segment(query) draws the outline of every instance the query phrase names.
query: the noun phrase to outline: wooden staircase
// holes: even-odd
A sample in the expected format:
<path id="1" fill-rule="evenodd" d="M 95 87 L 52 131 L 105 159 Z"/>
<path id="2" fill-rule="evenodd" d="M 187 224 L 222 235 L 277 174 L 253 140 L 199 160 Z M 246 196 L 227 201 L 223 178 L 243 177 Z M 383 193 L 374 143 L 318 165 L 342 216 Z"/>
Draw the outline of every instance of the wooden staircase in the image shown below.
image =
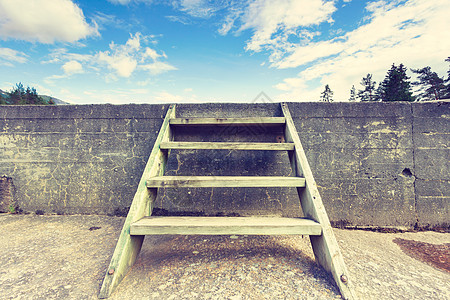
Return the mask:
<path id="1" fill-rule="evenodd" d="M 135 261 L 140 250 L 145 235 L 177 234 L 188 235 L 278 235 L 282 234 L 309 235 L 316 260 L 322 267 L 331 273 L 344 299 L 356 299 L 350 279 L 306 157 L 287 105 L 281 103 L 283 117 L 227 118 L 176 118 L 174 105 L 170 105 L 134 197 L 100 291 L 99 298 L 107 298 L 121 281 Z M 151 216 L 158 189 L 168 187 L 297 187 L 304 218 L 258 217 L 222 217 L 159 217 Z M 224 149 L 247 150 L 267 150 L 288 151 L 290 162 L 295 177 L 262 176 L 163 176 L 171 149 Z M 284 126 L 284 143 L 247 143 L 225 142 L 173 142 L 173 126 L 200 126 Z"/>

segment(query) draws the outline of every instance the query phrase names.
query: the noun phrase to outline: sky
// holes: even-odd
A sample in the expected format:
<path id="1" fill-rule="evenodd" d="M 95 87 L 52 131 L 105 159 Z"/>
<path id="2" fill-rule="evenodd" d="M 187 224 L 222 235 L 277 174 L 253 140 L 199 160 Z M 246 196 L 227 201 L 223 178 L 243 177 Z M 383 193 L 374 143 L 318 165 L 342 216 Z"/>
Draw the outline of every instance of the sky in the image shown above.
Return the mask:
<path id="1" fill-rule="evenodd" d="M 257 0 L 244 1 L 228 0 L 107 0 L 0 0 L 0 89 L 8 91 L 19 82 L 36 88 L 39 93 L 55 97 L 73 104 L 180 103 L 215 102 L 318 101 L 325 85 L 329 83 L 335 101 L 348 101 L 352 85 L 359 90 L 362 77 L 370 72 L 377 83 L 383 80 L 390 65 L 403 63 L 406 67 L 415 69 L 429 66 L 441 76 L 446 76 L 449 65 L 445 60 L 450 54 L 450 0 L 361 1 L 357 0 Z"/>

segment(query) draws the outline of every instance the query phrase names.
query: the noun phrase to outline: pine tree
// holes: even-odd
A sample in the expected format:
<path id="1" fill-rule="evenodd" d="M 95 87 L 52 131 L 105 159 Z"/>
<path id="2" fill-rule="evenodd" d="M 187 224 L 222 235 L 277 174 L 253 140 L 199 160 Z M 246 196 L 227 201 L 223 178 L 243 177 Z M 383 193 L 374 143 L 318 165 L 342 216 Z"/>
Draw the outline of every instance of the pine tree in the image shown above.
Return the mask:
<path id="1" fill-rule="evenodd" d="M 445 80 L 446 88 L 446 94 L 442 97 L 445 99 L 449 99 L 450 97 L 450 67 L 449 65 L 449 70 L 447 72 L 447 79 Z M 450 57 L 448 57 L 445 61 L 450 63 Z"/>
<path id="2" fill-rule="evenodd" d="M 446 87 L 444 83 L 444 78 L 439 77 L 437 73 L 431 71 L 431 68 L 428 66 L 421 69 L 411 69 L 412 73 L 418 74 L 418 81 L 413 82 L 412 85 L 418 86 L 420 93 L 418 96 L 419 100 L 425 100 L 423 101 L 432 100 L 436 100 L 440 99 L 444 97 L 446 93 Z"/>
<path id="3" fill-rule="evenodd" d="M 356 101 L 356 90 L 354 85 L 353 85 L 350 91 L 350 96 L 349 101 L 351 102 Z"/>
<path id="4" fill-rule="evenodd" d="M 321 94 L 321 101 L 328 102 L 333 102 L 333 100 L 332 98 L 334 93 L 330 88 L 328 84 L 326 85 L 324 90 Z"/>
<path id="5" fill-rule="evenodd" d="M 448 77 L 446 81 L 450 81 L 450 67 L 449 65 L 449 70 L 447 71 L 447 75 Z M 445 61 L 450 63 L 450 58 L 449 56 L 446 60 L 445 58 Z"/>
<path id="6" fill-rule="evenodd" d="M 365 88 L 362 90 L 358 90 L 358 98 L 362 101 L 376 101 L 377 99 L 376 100 L 375 88 L 376 82 L 372 80 L 372 74 L 367 74 L 367 76 L 363 78 L 360 84 Z"/>
<path id="7" fill-rule="evenodd" d="M 391 67 L 382 83 L 380 85 L 379 98 L 380 96 L 381 101 L 414 101 L 411 90 L 411 84 L 408 80 L 411 78 L 406 75 L 407 68 L 402 64 L 397 67 L 394 63 Z"/>
<path id="8" fill-rule="evenodd" d="M 382 100 L 381 96 L 383 92 L 382 88 L 382 84 L 381 82 L 378 86 L 378 87 L 375 92 L 375 101 L 382 101 Z"/>
<path id="9" fill-rule="evenodd" d="M 25 104 L 24 101 L 25 90 L 22 83 L 20 82 L 16 84 L 16 85 L 10 93 L 10 98 L 9 100 L 10 104 L 15 105 L 20 105 Z"/>
<path id="10" fill-rule="evenodd" d="M 35 88 L 26 87 L 26 90 L 20 81 L 12 90 L 9 94 L 9 98 L 6 100 L 6 104 L 17 105 L 44 105 L 53 104 L 55 103 L 50 103 L 46 101 L 40 96 L 38 94 Z"/>

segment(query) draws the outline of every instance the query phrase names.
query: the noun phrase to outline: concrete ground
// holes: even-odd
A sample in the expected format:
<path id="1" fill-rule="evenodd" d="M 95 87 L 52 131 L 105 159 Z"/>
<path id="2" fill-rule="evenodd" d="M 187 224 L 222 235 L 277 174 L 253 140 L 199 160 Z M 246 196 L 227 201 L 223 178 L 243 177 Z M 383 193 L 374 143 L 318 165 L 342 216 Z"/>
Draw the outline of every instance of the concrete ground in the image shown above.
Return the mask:
<path id="1" fill-rule="evenodd" d="M 325 272 L 315 264 L 308 238 L 299 236 L 159 236 L 146 238 L 140 255 L 134 267 L 110 299 L 335 299 L 340 297 L 334 284 Z M 1 214 L 0 222 L 0 299 L 96 299 L 105 272 L 116 243 L 124 218 L 100 216 L 46 216 Z M 433 232 L 403 233 L 382 233 L 335 229 L 335 233 L 354 283 L 356 292 L 360 299 L 450 299 L 450 273 L 436 268 L 403 253 L 393 239 L 398 238 L 442 245 L 448 250 L 450 234 Z"/>

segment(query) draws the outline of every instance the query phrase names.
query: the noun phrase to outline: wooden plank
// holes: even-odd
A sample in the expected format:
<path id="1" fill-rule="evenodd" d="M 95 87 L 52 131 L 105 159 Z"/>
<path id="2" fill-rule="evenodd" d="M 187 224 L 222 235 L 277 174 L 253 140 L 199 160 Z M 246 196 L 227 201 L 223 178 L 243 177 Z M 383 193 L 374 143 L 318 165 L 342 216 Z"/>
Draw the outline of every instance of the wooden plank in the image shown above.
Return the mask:
<path id="1" fill-rule="evenodd" d="M 294 150 L 294 143 L 251 143 L 229 142 L 162 142 L 160 147 L 163 149 L 220 149 L 248 150 L 272 150 L 285 151 Z"/>
<path id="2" fill-rule="evenodd" d="M 302 218 L 261 217 L 146 217 L 132 224 L 130 229 L 131 235 L 157 235 L 170 234 L 193 235 L 225 235 L 229 234 L 246 235 L 281 235 L 285 234 L 290 235 L 320 235 L 322 231 L 321 225 L 314 221 Z"/>
<path id="3" fill-rule="evenodd" d="M 170 125 L 220 125 L 243 126 L 258 126 L 277 125 L 281 125 L 285 124 L 285 117 L 250 117 L 248 118 L 174 118 L 170 120 Z"/>
<path id="4" fill-rule="evenodd" d="M 148 189 L 145 182 L 148 177 L 162 174 L 167 160 L 167 153 L 163 153 L 159 147 L 162 140 L 170 138 L 169 125 L 169 119 L 175 116 L 175 105 L 171 105 L 168 110 L 157 138 L 139 183 L 121 232 L 109 266 L 105 275 L 99 295 L 99 299 L 108 298 L 113 291 L 121 281 L 135 261 L 140 251 L 144 236 L 130 235 L 130 225 L 145 216 L 148 216 L 151 212 L 152 207 L 157 195 L 157 189 Z"/>
<path id="5" fill-rule="evenodd" d="M 305 182 L 304 178 L 294 177 L 266 176 L 159 176 L 157 177 L 152 177 L 147 180 L 147 187 L 152 188 L 165 188 L 198 187 L 305 187 Z"/>
<path id="6" fill-rule="evenodd" d="M 295 167 L 294 172 L 298 176 L 304 176 L 306 183 L 305 188 L 297 189 L 300 197 L 302 209 L 305 217 L 315 220 L 322 225 L 322 236 L 310 236 L 311 241 L 316 260 L 324 269 L 331 272 L 334 279 L 342 295 L 346 299 L 357 299 L 354 290 L 351 280 L 335 237 L 319 192 L 310 167 L 289 110 L 287 104 L 281 104 L 283 113 L 286 119 L 285 136 L 286 142 L 293 142 L 295 145 L 294 155 L 292 157 L 291 165 Z"/>

